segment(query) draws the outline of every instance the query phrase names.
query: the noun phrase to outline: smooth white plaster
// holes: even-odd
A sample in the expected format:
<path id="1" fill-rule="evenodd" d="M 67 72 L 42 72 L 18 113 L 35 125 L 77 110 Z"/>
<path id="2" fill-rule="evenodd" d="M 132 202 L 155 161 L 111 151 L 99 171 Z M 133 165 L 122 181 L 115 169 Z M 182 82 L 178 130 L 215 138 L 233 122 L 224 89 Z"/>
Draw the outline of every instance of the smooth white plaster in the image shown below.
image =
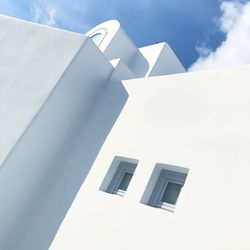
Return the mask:
<path id="1" fill-rule="evenodd" d="M 249 211 L 250 203 L 248 192 L 250 188 L 249 176 L 250 172 L 250 156 L 248 150 L 250 146 L 250 120 L 248 108 L 250 104 L 249 65 L 232 69 L 183 74 L 125 81 L 124 85 L 129 94 L 129 98 L 114 127 L 105 142 L 97 158 L 63 222 L 51 246 L 51 250 L 81 249 L 85 247 L 94 250 L 104 249 L 119 250 L 143 250 L 165 249 L 178 250 L 182 249 L 191 250 L 199 249 L 208 250 L 215 249 L 222 250 L 248 250 L 250 246 L 248 236 L 250 221 Z M 141 201 L 151 175 L 157 163 L 163 163 L 190 169 L 174 213 L 144 205 Z M 104 192 L 99 189 L 115 156 L 120 156 L 132 158 L 139 160 L 134 176 L 124 197 Z"/>
<path id="2" fill-rule="evenodd" d="M 168 74 L 183 73 L 187 71 L 185 69 L 170 47 L 167 43 L 163 42 L 164 43 L 160 43 L 144 47 L 139 49 L 140 51 L 147 60 L 149 64 L 148 71 L 147 69 L 146 77 L 151 76 L 170 75 Z"/>
<path id="3" fill-rule="evenodd" d="M 98 47 L 86 36 L 1 16 L 0 21 L 0 57 L 0 113 L 1 117 L 0 134 L 0 250 L 47 250 L 52 242 L 51 249 L 115 249 L 146 249 L 150 250 L 167 247 L 174 250 L 187 249 L 249 250 L 247 236 L 249 221 L 248 177 L 249 119 L 248 114 L 249 66 L 219 71 L 177 74 L 184 72 L 184 68 L 166 43 L 139 49 L 135 46 L 117 21 L 110 21 L 96 27 L 85 35 L 94 34 L 100 28 L 105 29 L 107 34 Z M 190 170 L 175 211 L 171 213 L 146 205 L 149 179 L 157 162 Z M 137 159 L 139 163 L 128 190 L 124 197 L 107 194 L 99 189 L 115 156 Z M 160 74 L 176 74 L 171 76 L 147 77 Z"/>
<path id="4" fill-rule="evenodd" d="M 65 70 L 76 55 L 83 44 L 87 39 L 79 34 L 75 34 L 68 32 L 26 22 L 11 18 L 0 16 L 0 88 L 0 115 L 1 119 L 0 128 L 0 166 L 8 154 L 43 104 L 50 93 L 53 89 Z"/>

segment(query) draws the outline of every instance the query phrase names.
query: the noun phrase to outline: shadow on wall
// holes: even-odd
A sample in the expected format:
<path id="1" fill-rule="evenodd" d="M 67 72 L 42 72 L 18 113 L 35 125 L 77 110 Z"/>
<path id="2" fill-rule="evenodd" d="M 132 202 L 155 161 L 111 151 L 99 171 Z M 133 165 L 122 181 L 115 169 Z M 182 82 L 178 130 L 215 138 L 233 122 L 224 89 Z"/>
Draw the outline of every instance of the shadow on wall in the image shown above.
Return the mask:
<path id="1" fill-rule="evenodd" d="M 96 81 L 90 81 L 87 77 L 82 81 L 82 63 L 76 63 L 81 69 L 73 69 L 80 74 L 76 77 L 73 72 L 68 72 L 52 94 L 54 98 L 49 98 L 43 108 L 25 133 L 12 152 L 1 169 L 0 182 L 0 198 L 1 202 L 0 211 L 0 249 L 31 250 L 41 250 L 48 249 L 66 213 L 98 154 L 106 138 L 124 106 L 128 97 L 127 93 L 121 82 L 106 82 L 97 78 Z M 90 63 L 96 64 L 95 59 L 93 62 L 85 63 L 84 71 L 89 72 Z M 107 63 L 106 72 L 110 75 L 111 68 Z M 99 66 L 93 65 L 92 71 Z M 76 79 L 71 79 L 73 74 Z M 86 62 L 89 57 L 85 57 Z"/>
<path id="2" fill-rule="evenodd" d="M 187 168 L 176 166 L 166 164 L 158 163 L 155 166 L 155 167 L 149 180 L 140 202 L 143 204 L 152 206 L 156 206 L 149 200 L 152 200 L 152 197 L 157 188 L 157 184 L 159 180 L 159 178 L 163 172 L 163 171 L 174 174 L 175 175 L 181 175 L 183 180 L 182 182 L 182 186 L 184 185 L 189 169 Z M 166 179 L 171 182 L 171 178 L 169 177 Z M 173 183 L 175 183 L 174 180 Z M 179 176 L 178 179 L 180 178 Z"/>
<path id="3" fill-rule="evenodd" d="M 99 189 L 101 191 L 112 193 L 112 192 L 109 191 L 109 187 L 112 181 L 112 179 L 116 178 L 115 176 L 117 171 L 121 165 L 120 165 L 122 162 L 123 166 L 124 166 L 123 162 L 124 164 L 125 162 L 125 166 L 128 165 L 132 164 L 135 168 L 135 170 L 138 164 L 139 160 L 135 159 L 118 156 L 115 156 L 112 162 L 110 167 L 109 168 L 105 177 L 103 180 Z"/>

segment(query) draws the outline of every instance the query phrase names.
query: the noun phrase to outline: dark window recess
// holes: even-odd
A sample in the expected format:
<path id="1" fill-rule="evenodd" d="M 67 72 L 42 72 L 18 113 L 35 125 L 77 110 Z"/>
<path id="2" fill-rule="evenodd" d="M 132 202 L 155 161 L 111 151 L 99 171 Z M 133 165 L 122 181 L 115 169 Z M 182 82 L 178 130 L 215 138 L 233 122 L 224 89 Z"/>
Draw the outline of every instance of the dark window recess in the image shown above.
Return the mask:
<path id="1" fill-rule="evenodd" d="M 137 165 L 137 163 L 128 162 L 124 161 L 120 161 L 118 166 L 112 179 L 106 191 L 106 192 L 116 194 L 123 196 L 127 190 L 128 188 L 134 173 Z"/>
<path id="2" fill-rule="evenodd" d="M 187 173 L 177 172 L 165 169 L 162 169 L 157 180 L 150 198 L 148 204 L 148 205 L 165 209 L 172 211 L 173 211 L 175 207 L 178 200 L 178 198 L 185 182 L 187 175 Z"/>
<path id="3" fill-rule="evenodd" d="M 174 183 L 168 182 L 167 187 L 166 187 L 162 197 L 161 200 L 163 202 L 169 203 L 170 204 L 175 205 L 180 192 L 182 187 L 182 185 Z"/>
<path id="4" fill-rule="evenodd" d="M 125 172 L 120 183 L 118 187 L 118 189 L 120 189 L 126 191 L 132 178 L 133 174 L 131 173 L 126 172 L 126 174 Z"/>

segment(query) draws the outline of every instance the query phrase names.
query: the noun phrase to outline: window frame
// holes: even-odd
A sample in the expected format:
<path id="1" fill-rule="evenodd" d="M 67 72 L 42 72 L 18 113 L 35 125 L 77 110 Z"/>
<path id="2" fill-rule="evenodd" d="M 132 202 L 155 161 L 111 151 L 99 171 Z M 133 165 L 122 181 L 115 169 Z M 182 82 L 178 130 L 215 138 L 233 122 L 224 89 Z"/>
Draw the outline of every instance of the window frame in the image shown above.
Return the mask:
<path id="1" fill-rule="evenodd" d="M 170 211 L 174 211 L 175 208 L 179 198 L 180 194 L 185 182 L 187 175 L 186 173 L 177 172 L 168 170 L 166 169 L 162 169 L 157 180 L 149 201 L 148 205 L 159 208 L 165 209 Z M 182 186 L 175 203 L 174 205 L 170 203 L 162 201 L 163 196 L 168 184 L 168 183 L 172 183 L 177 184 Z"/>
<path id="2" fill-rule="evenodd" d="M 121 160 L 123 161 L 120 161 L 114 175 L 113 176 L 107 189 L 106 192 L 113 194 L 116 194 L 120 196 L 124 196 L 129 187 L 130 184 L 137 166 L 137 163 L 133 163 L 125 160 Z M 132 174 L 132 176 L 129 182 L 126 190 L 119 189 L 119 186 L 123 178 L 126 173 Z"/>

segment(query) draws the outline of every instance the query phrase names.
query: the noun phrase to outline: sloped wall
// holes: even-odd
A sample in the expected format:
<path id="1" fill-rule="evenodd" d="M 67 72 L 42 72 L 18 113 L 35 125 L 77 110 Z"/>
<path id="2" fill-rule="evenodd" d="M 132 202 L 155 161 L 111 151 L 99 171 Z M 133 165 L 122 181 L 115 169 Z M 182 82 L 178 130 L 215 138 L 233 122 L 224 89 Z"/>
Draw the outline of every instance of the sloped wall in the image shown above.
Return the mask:
<path id="1" fill-rule="evenodd" d="M 61 78 L 43 106 L 13 149 L 0 169 L 0 218 L 1 222 L 0 229 L 0 249 L 32 250 L 47 249 L 57 230 L 66 212 L 85 178 L 103 143 L 125 103 L 128 96 L 120 81 L 112 84 L 107 81 L 112 73 L 114 68 L 98 49 L 91 40 L 87 40 L 69 65 Z"/>

